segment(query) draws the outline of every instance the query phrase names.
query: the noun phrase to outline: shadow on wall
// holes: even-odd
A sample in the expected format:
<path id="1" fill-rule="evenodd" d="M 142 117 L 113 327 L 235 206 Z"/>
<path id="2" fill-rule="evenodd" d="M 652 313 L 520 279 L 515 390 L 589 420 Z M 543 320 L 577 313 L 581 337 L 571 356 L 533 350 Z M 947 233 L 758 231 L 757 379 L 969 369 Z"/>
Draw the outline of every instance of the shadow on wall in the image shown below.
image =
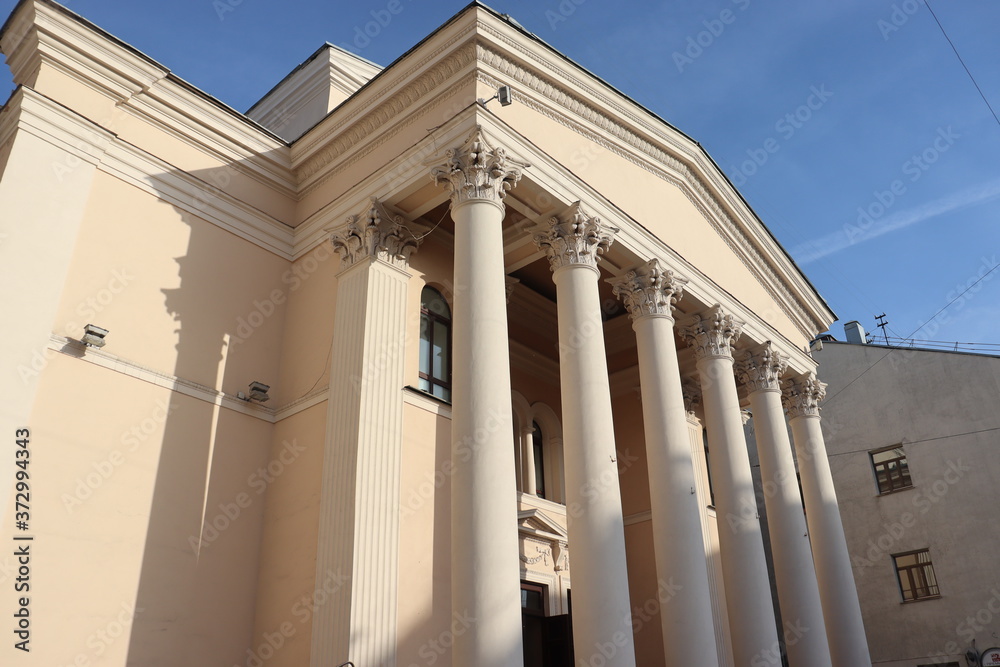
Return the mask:
<path id="1" fill-rule="evenodd" d="M 252 644 L 260 549 L 266 492 L 277 459 L 290 466 L 305 443 L 301 438 L 289 452 L 273 441 L 274 426 L 264 413 L 248 414 L 174 391 L 171 398 L 155 480 L 136 601 L 137 614 L 131 634 L 128 655 L 129 665 L 243 664 L 246 648 Z M 259 326 L 250 327 L 246 319 L 275 290 L 289 288 L 280 281 L 290 262 L 199 218 L 175 204 L 175 218 L 187 227 L 188 240 L 186 255 L 177 258 L 179 287 L 162 289 L 165 307 L 177 323 L 176 363 L 173 372 L 178 378 L 233 395 L 255 380 L 274 385 L 279 368 L 286 304 L 273 304 L 269 312 L 251 318 Z M 195 177 L 208 184 L 220 182 L 220 173 L 237 173 L 236 168 L 184 174 L 165 174 L 165 179 Z M 188 202 L 196 206 L 216 202 L 220 190 L 207 185 L 200 202 Z M 230 190 L 237 179 L 226 177 Z M 145 224 L 139 218 L 130 224 Z"/>

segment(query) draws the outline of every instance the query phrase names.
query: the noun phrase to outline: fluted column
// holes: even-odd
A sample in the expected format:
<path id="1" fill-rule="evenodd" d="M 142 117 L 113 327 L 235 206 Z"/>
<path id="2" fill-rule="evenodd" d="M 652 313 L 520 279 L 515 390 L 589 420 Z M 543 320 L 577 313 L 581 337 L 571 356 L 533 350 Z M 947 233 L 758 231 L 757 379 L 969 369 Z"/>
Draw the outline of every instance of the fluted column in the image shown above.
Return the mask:
<path id="1" fill-rule="evenodd" d="M 611 399 L 598 288 L 598 257 L 612 244 L 614 230 L 583 211 L 578 201 L 557 217 L 540 226 L 534 240 L 549 258 L 557 291 L 557 302 L 566 497 L 569 520 L 569 541 L 572 551 L 574 657 L 578 664 L 594 665 L 596 660 L 609 667 L 635 667 L 635 655 L 631 625 L 623 521 L 613 425 Z"/>
<path id="2" fill-rule="evenodd" d="M 718 667 L 718 659 L 707 566 L 690 439 L 674 335 L 673 304 L 680 298 L 686 280 L 660 267 L 656 259 L 611 281 L 615 295 L 623 300 L 632 318 L 637 340 L 656 570 L 660 587 L 669 586 L 674 596 L 661 604 L 660 613 L 666 664 Z"/>
<path id="3" fill-rule="evenodd" d="M 756 513 L 756 502 L 733 367 L 732 344 L 741 334 L 742 324 L 717 305 L 683 322 L 679 331 L 695 352 L 702 391 L 702 399 L 708 433 L 710 462 L 719 526 L 721 558 L 733 649 L 738 665 L 748 666 L 756 659 L 758 663 L 774 652 L 778 644 L 760 523 Z"/>
<path id="4" fill-rule="evenodd" d="M 779 602 L 783 621 L 797 629 L 793 636 L 787 638 L 786 651 L 790 667 L 831 667 L 830 651 L 805 519 L 802 509 L 790 441 L 781 402 L 780 378 L 787 366 L 787 359 L 768 342 L 752 349 L 737 367 L 739 378 L 747 387 L 754 423 Z"/>
<path id="5" fill-rule="evenodd" d="M 432 169 L 433 179 L 451 190 L 451 215 L 455 223 L 454 250 L 453 364 L 452 451 L 452 612 L 476 619 L 468 631 L 455 634 L 451 665 L 455 667 L 518 667 L 523 664 L 521 629 L 520 576 L 506 301 L 506 286 L 501 223 L 504 217 L 503 194 L 517 183 L 525 165 L 507 157 L 503 148 L 490 146 L 478 126 L 464 144 L 446 152 L 445 161 Z"/>
<path id="6" fill-rule="evenodd" d="M 418 242 L 404 222 L 373 198 L 365 211 L 334 232 L 331 241 L 342 258 L 338 282 L 323 468 L 316 570 L 317 583 L 337 578 L 345 582 L 332 593 L 330 603 L 317 606 L 313 621 L 311 666 L 324 667 L 349 661 L 374 667 L 394 667 L 396 658 L 396 634 L 400 455 L 402 443 L 402 400 L 400 389 L 404 383 L 403 353 L 399 347 L 405 338 L 409 257 Z"/>
<path id="7" fill-rule="evenodd" d="M 825 385 L 810 374 L 787 383 L 783 395 L 784 405 L 789 417 L 800 472 L 808 526 L 819 589 L 834 667 L 871 667 L 871 661 L 849 554 L 820 422 L 819 404 L 825 396 Z"/>

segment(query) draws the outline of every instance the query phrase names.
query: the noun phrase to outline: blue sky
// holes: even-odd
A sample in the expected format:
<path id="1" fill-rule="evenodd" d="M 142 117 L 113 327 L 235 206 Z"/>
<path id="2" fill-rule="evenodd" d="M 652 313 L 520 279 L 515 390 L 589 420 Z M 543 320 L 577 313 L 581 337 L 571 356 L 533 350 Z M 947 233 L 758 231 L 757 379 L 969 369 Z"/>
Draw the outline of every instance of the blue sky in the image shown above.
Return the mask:
<path id="1" fill-rule="evenodd" d="M 1000 128 L 925 5 L 918 0 L 850 0 L 766 3 L 761 0 L 704 0 L 697 3 L 581 0 L 492 0 L 492 6 L 700 142 L 723 169 L 841 318 L 831 331 L 842 340 L 842 322 L 856 319 L 872 330 L 875 315 L 886 312 L 891 336 L 1000 344 L 1000 269 L 988 274 L 1000 261 Z M 168 3 L 145 0 L 71 0 L 64 4 L 167 66 L 177 75 L 243 111 L 326 40 L 387 65 L 463 7 L 465 0 L 357 0 L 350 2 L 235 0 L 178 0 Z M 992 106 L 1000 112 L 1000 3 L 995 0 L 935 1 L 930 4 Z M 13 86 L 5 67 L 0 79 L 0 94 Z M 0 14 L 7 16 L 16 2 L 0 0 Z"/>

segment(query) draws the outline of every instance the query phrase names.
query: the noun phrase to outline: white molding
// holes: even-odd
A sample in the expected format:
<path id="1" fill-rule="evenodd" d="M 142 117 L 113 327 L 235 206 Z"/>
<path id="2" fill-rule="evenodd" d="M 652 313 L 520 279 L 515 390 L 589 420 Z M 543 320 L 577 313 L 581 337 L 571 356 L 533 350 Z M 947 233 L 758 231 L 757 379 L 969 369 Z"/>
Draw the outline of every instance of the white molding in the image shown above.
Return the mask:
<path id="1" fill-rule="evenodd" d="M 269 423 L 275 423 L 275 411 L 262 405 L 246 401 L 207 386 L 130 361 L 96 348 L 88 347 L 77 341 L 52 333 L 49 338 L 48 349 L 64 355 L 73 358 L 183 394 L 193 398 L 256 418 Z"/>
<path id="2" fill-rule="evenodd" d="M 403 403 L 407 404 L 448 419 L 452 419 L 452 409 L 450 405 L 441 402 L 429 396 L 417 389 L 408 386 L 402 388 Z"/>
<path id="3" fill-rule="evenodd" d="M 287 260 L 292 260 L 293 230 L 278 220 L 184 171 L 118 138 L 113 134 L 36 91 L 22 87 L 8 106 L 8 113 L 17 118 L 18 126 L 74 156 L 95 163 L 99 169 L 191 214 L 208 221 Z"/>
<path id="4" fill-rule="evenodd" d="M 651 521 L 651 510 L 644 511 L 628 515 L 624 517 L 624 525 L 629 526 Z"/>

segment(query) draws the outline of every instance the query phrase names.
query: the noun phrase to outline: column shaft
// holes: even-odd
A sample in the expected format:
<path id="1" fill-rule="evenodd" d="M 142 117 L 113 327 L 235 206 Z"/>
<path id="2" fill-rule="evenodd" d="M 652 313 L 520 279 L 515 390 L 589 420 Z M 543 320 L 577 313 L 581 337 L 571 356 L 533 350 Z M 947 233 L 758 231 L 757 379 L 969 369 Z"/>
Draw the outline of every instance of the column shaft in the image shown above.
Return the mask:
<path id="1" fill-rule="evenodd" d="M 716 501 L 723 575 L 734 654 L 739 664 L 763 663 L 776 653 L 778 645 L 768 574 L 739 401 L 733 370 L 730 341 L 738 336 L 741 325 L 715 307 L 683 333 L 695 347 L 709 442 L 709 461 Z"/>
<path id="2" fill-rule="evenodd" d="M 537 495 L 533 441 L 532 437 L 533 429 L 530 423 L 528 427 L 522 430 L 522 439 L 521 460 L 522 464 L 520 472 L 522 475 L 522 491 L 527 494 L 533 495 Z"/>
<path id="3" fill-rule="evenodd" d="M 649 479 L 654 550 L 658 583 L 657 592 L 666 664 L 718 667 L 718 659 L 708 571 L 700 513 L 702 508 L 695 490 L 696 485 L 690 440 L 674 335 L 674 320 L 670 315 L 673 302 L 679 298 L 684 280 L 660 269 L 656 260 L 652 261 L 611 281 L 616 295 L 623 299 L 633 318 L 638 350 L 646 455 Z"/>
<path id="4" fill-rule="evenodd" d="M 560 365 L 567 507 L 569 515 L 569 542 L 572 552 L 574 649 L 577 662 L 591 663 L 592 656 L 603 653 L 609 667 L 634 667 L 636 663 L 631 628 L 624 532 L 611 403 L 596 270 L 586 266 L 567 266 L 556 271 Z"/>
<path id="5" fill-rule="evenodd" d="M 749 396 L 754 422 L 776 582 L 782 618 L 786 627 L 785 645 L 790 667 L 831 667 L 830 652 L 805 520 L 800 498 L 785 417 L 781 406 L 780 377 L 786 366 L 786 361 L 767 344 L 752 354 L 741 366 L 740 375 L 750 391 Z"/>
<path id="6" fill-rule="evenodd" d="M 818 413 L 818 403 L 825 393 L 825 387 L 810 376 L 804 382 L 793 383 L 791 392 L 786 391 L 786 400 L 801 477 L 807 519 L 819 589 L 834 667 L 871 667 L 871 661 L 849 554 Z"/>
<path id="7" fill-rule="evenodd" d="M 578 664 L 601 664 L 610 667 L 634 667 L 636 663 L 631 624 L 624 532 L 609 381 L 598 287 L 597 257 L 611 245 L 613 231 L 597 218 L 587 215 L 578 201 L 557 217 L 540 226 L 534 240 L 548 254 L 557 290 L 557 299 L 563 439 L 569 543 L 572 550 L 573 606 L 573 627 L 575 658 Z"/>
<path id="8" fill-rule="evenodd" d="M 472 619 L 472 627 L 453 636 L 452 667 L 520 667 L 523 663 L 520 597 L 520 581 L 512 411 L 506 305 L 507 295 L 501 226 L 504 216 L 503 193 L 519 180 L 521 168 L 527 166 L 508 158 L 502 149 L 490 147 L 478 126 L 462 146 L 448 150 L 447 159 L 432 170 L 433 179 L 451 188 L 451 215 L 455 223 L 454 250 L 452 461 L 452 613 L 457 617 Z"/>
<path id="9" fill-rule="evenodd" d="M 502 235 L 503 210 L 491 202 L 471 201 L 452 208 L 455 225 L 455 253 L 454 280 L 456 288 L 453 318 L 453 426 L 452 532 L 453 536 L 452 587 L 453 613 L 474 617 L 476 628 L 456 640 L 453 655 L 454 667 L 477 667 L 516 665 L 522 664 L 521 623 L 516 494 L 511 417 L 512 413 Z"/>

